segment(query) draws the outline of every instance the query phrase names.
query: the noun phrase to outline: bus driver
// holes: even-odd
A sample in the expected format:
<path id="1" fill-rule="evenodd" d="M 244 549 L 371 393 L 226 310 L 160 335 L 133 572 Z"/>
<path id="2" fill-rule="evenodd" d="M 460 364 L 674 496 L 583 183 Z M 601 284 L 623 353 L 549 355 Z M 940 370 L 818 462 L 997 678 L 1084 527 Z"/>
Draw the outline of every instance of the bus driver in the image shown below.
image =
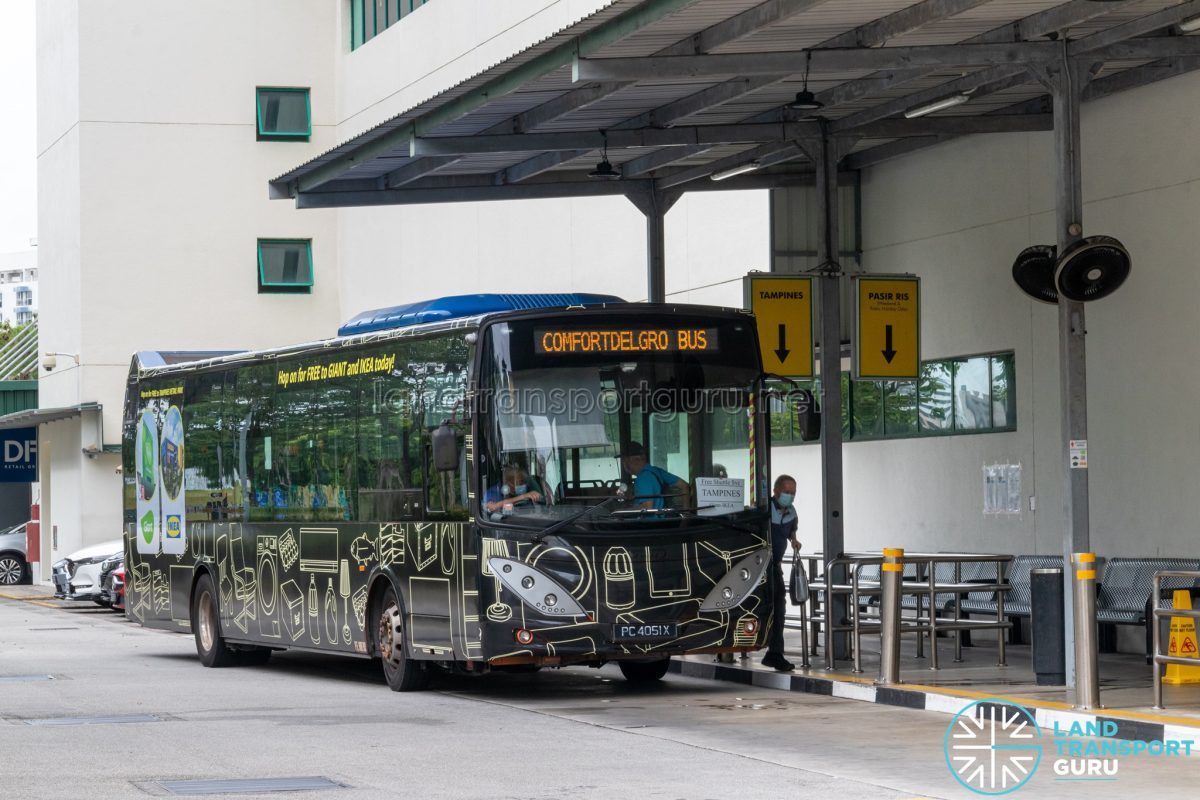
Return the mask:
<path id="1" fill-rule="evenodd" d="M 689 493 L 689 486 L 687 482 L 664 469 L 649 464 L 643 444 L 631 440 L 622 451 L 622 460 L 625 467 L 634 480 L 633 500 L 644 509 L 662 509 L 666 505 L 665 500 L 669 498 L 684 498 L 681 504 L 686 505 L 686 499 Z"/>
<path id="2" fill-rule="evenodd" d="M 501 482 L 489 488 L 486 492 L 484 498 L 485 507 L 488 513 L 494 513 L 501 512 L 505 505 L 515 505 L 523 503 L 540 503 L 543 499 L 542 492 L 528 489 L 528 473 L 522 468 L 511 465 L 504 467 Z"/>

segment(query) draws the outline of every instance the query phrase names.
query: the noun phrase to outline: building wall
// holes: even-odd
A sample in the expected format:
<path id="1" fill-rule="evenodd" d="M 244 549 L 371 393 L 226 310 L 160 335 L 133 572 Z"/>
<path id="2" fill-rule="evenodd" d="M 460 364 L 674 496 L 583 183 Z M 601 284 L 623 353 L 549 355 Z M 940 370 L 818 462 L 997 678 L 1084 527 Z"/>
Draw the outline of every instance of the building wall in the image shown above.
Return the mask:
<path id="1" fill-rule="evenodd" d="M 342 266 L 343 318 L 368 309 L 443 295 L 493 291 L 520 292 L 581 291 L 611 293 L 632 301 L 646 300 L 646 249 L 645 217 L 624 198 L 582 198 L 341 210 L 339 259 Z M 768 268 L 768 194 L 763 191 L 703 194 L 681 199 L 666 215 L 667 290 L 672 301 L 741 306 L 741 276 L 750 269 Z"/>
<path id="2" fill-rule="evenodd" d="M 339 142 L 356 135 L 427 100 L 449 87 L 473 76 L 611 4 L 614 0 L 506 0 L 502 2 L 479 2 L 475 0 L 432 0 L 355 50 L 350 49 L 348 2 L 329 3 L 337 9 L 336 34 Z"/>
<path id="3" fill-rule="evenodd" d="M 336 214 L 299 210 L 268 198 L 267 180 L 336 144 L 335 27 L 339 5 L 317 0 L 214 1 L 198 6 L 137 0 L 42 1 L 38 2 L 39 206 L 42 350 L 79 355 L 58 358 L 58 369 L 41 373 L 41 406 L 51 407 L 96 401 L 103 405 L 104 444 L 119 444 L 123 390 L 132 353 L 141 349 L 254 349 L 329 336 L 340 318 Z M 43 425 L 41 434 L 53 444 L 42 453 L 53 458 L 52 507 L 44 511 L 59 528 L 61 549 L 110 538 L 120 530 L 120 479 L 116 456 L 85 457 L 81 449 L 96 443 L 88 421 Z M 310 142 L 256 142 L 255 86 L 310 86 L 313 130 Z M 312 294 L 258 294 L 256 239 L 260 238 L 312 238 L 314 283 Z M 44 549 L 50 561 L 65 554 Z"/>
<path id="4" fill-rule="evenodd" d="M 923 277 L 923 358 L 930 359 L 1010 348 L 1017 354 L 1017 432 L 929 439 L 850 443 L 845 448 L 845 520 L 847 548 L 902 546 L 916 550 L 987 550 L 1018 553 L 1061 553 L 1065 518 L 1062 506 L 1064 443 L 1061 438 L 1056 308 L 1027 299 L 1011 281 L 1011 261 L 1027 245 L 1054 242 L 1054 150 L 1050 133 L 987 136 L 955 141 L 871 168 L 864 177 L 865 266 L 872 272 L 913 272 Z M 1118 236 L 1133 254 L 1134 270 L 1127 284 L 1109 298 L 1087 305 L 1090 516 L 1093 549 L 1106 556 L 1195 555 L 1195 497 L 1200 456 L 1190 399 L 1200 387 L 1200 375 L 1186 366 L 1196 348 L 1198 317 L 1188 306 L 1199 287 L 1188 232 L 1200 208 L 1200 147 L 1192 134 L 1200 120 L 1200 109 L 1191 100 L 1200 89 L 1200 76 L 1183 76 L 1082 107 L 1084 233 Z M 793 470 L 801 480 L 802 538 L 811 546 L 820 546 L 819 448 L 801 445 L 775 451 L 776 471 Z M 1025 510 L 1019 517 L 987 518 L 982 513 L 982 466 L 991 463 L 1022 463 Z"/>

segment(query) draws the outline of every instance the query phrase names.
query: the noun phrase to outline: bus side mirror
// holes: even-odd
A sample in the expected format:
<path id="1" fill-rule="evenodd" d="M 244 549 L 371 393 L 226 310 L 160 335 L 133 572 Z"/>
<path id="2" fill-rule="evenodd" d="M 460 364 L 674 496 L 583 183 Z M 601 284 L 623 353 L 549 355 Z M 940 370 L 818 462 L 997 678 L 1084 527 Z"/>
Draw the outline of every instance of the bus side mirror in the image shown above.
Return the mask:
<path id="1" fill-rule="evenodd" d="M 444 422 L 431 433 L 431 445 L 434 468 L 440 472 L 448 472 L 458 469 L 460 457 L 456 433 L 449 427 L 448 422 Z"/>
<path id="2" fill-rule="evenodd" d="M 821 421 L 821 413 L 816 408 L 815 397 L 811 391 L 800 389 L 790 393 L 791 399 L 795 406 L 796 415 L 800 436 L 803 441 L 814 441 L 820 439 Z"/>

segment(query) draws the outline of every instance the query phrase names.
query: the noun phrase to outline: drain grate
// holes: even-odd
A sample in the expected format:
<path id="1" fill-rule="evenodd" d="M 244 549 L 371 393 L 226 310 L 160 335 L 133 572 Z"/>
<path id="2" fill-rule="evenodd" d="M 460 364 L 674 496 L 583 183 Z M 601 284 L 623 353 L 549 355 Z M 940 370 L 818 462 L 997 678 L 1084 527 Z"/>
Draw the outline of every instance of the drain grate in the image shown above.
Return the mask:
<path id="1" fill-rule="evenodd" d="M 187 796 L 225 794 L 254 794 L 279 792 L 308 791 L 339 788 L 345 788 L 343 784 L 319 776 L 317 777 L 294 777 L 251 779 L 194 780 L 166 781 L 158 781 L 157 785 L 174 795 Z"/>
<path id="2" fill-rule="evenodd" d="M 29 719 L 24 721 L 27 725 L 50 726 L 138 723 L 155 722 L 163 720 L 158 715 L 136 715 L 100 716 Z"/>
<path id="3" fill-rule="evenodd" d="M 41 627 L 29 628 L 28 630 L 33 632 L 52 631 L 56 631 L 79 630 L 79 627 L 69 626 L 67 627 Z"/>
<path id="4" fill-rule="evenodd" d="M 22 675 L 0 676 L 0 683 L 13 683 L 18 682 L 41 681 L 54 680 L 53 675 L 43 674 L 39 675 L 35 674 L 33 675 Z"/>

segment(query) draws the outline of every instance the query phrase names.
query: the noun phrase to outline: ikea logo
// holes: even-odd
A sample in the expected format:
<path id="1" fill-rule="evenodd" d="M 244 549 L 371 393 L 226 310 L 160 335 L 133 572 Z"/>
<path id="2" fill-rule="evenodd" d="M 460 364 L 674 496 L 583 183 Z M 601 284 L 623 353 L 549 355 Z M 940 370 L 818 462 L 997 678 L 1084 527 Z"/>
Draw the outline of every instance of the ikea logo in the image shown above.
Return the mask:
<path id="1" fill-rule="evenodd" d="M 165 524 L 165 537 L 168 539 L 179 539 L 182 535 L 181 516 L 176 514 L 166 515 Z"/>

